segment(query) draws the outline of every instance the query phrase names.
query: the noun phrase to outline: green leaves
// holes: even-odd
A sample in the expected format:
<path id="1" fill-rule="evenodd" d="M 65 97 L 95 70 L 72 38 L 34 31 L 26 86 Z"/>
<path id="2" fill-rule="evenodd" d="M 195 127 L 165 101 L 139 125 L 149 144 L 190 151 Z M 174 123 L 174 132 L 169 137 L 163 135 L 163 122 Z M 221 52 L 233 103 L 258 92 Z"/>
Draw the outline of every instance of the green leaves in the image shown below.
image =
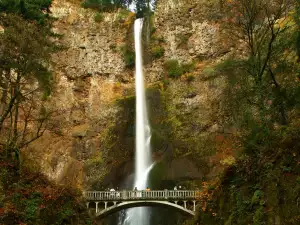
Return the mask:
<path id="1" fill-rule="evenodd" d="M 120 46 L 122 47 L 120 48 L 123 59 L 123 61 L 124 61 L 127 68 L 133 68 L 135 65 L 135 52 L 129 47 L 131 46 L 126 45 L 122 45 L 124 46 Z"/>
<path id="2" fill-rule="evenodd" d="M 171 60 L 167 60 L 164 65 L 165 69 L 167 72 L 169 77 L 174 78 L 178 78 L 185 73 L 192 72 L 195 68 L 195 66 L 193 62 L 187 63 L 183 63 L 181 64 L 177 61 L 179 60 L 172 59 Z"/>
<path id="3" fill-rule="evenodd" d="M 0 39 L 0 60 L 2 63 L 1 67 L 4 69 L 12 69 L 21 74 L 28 79 L 30 77 L 36 78 L 42 88 L 49 89 L 51 80 L 51 75 L 47 69 L 53 44 L 48 38 L 49 30 L 42 26 L 38 26 L 32 23 L 26 21 L 20 17 L 15 15 L 9 15 L 9 14 L 0 18 L 5 27 L 5 32 Z"/>
<path id="4" fill-rule="evenodd" d="M 49 9 L 52 3 L 52 0 L 1 0 L 0 3 L 0 11 L 11 13 L 21 14 L 25 18 L 31 20 L 35 20 L 39 23 L 43 24 L 48 16 Z"/>
<path id="5" fill-rule="evenodd" d="M 111 11 L 120 7 L 124 7 L 129 5 L 130 3 L 131 5 L 132 0 L 95 0 L 86 0 L 81 3 L 82 7 L 87 8 L 92 8 L 100 11 L 103 12 Z"/>

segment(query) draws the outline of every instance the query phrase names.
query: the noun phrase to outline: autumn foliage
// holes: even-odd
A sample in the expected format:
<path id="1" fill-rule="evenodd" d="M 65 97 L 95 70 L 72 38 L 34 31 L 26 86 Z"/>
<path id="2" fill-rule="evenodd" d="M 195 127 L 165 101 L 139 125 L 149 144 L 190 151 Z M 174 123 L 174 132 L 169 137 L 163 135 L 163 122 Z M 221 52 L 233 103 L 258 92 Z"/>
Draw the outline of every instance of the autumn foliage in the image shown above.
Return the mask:
<path id="1" fill-rule="evenodd" d="M 70 224 L 73 222 L 79 223 L 80 220 L 83 224 L 88 224 L 85 208 L 82 202 L 80 192 L 56 185 L 50 182 L 40 173 L 33 173 L 24 169 L 20 175 L 17 168 L 11 163 L 2 162 L 1 178 L 2 182 L 7 179 L 7 182 L 3 184 L 5 197 L 0 204 L 0 224 L 35 224 Z"/>

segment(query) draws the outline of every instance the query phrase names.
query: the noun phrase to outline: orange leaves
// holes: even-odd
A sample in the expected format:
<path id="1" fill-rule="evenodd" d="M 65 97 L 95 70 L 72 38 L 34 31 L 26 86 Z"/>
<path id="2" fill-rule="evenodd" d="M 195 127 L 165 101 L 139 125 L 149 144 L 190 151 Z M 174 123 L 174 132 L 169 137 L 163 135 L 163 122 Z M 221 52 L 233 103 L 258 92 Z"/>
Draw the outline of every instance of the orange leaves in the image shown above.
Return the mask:
<path id="1" fill-rule="evenodd" d="M 239 143 L 238 138 L 233 135 L 226 135 L 228 136 L 222 135 L 217 135 L 216 138 L 216 157 L 217 162 L 219 162 L 223 165 L 227 164 L 230 165 L 234 164 L 235 160 L 234 156 L 236 152 L 240 147 Z"/>
<path id="2" fill-rule="evenodd" d="M 131 12 L 130 11 L 124 23 L 123 24 L 124 26 L 128 28 L 132 25 L 135 18 L 135 13 Z"/>
<path id="3" fill-rule="evenodd" d="M 17 210 L 15 206 L 10 202 L 9 202 L 5 204 L 4 209 L 4 213 L 10 212 L 14 213 L 18 211 Z"/>
<path id="4" fill-rule="evenodd" d="M 5 211 L 4 208 L 0 208 L 0 216 L 4 215 Z"/>
<path id="5" fill-rule="evenodd" d="M 214 195 L 214 192 L 218 190 L 220 186 L 220 182 L 219 179 L 216 179 L 209 182 L 202 182 L 202 187 L 201 191 L 197 192 L 198 197 L 199 196 L 197 200 L 199 200 L 201 205 L 201 210 L 204 212 L 210 212 L 214 217 L 217 216 L 217 212 L 216 214 L 211 208 L 208 208 L 208 202 L 212 200 Z"/>
<path id="6" fill-rule="evenodd" d="M 61 194 L 62 193 L 58 190 L 50 187 L 45 187 L 47 188 L 42 188 L 39 190 L 42 194 L 42 196 L 43 200 L 47 202 L 48 201 L 56 200 Z"/>
<path id="7" fill-rule="evenodd" d="M 222 135 L 218 135 L 216 138 L 216 140 L 217 152 L 225 154 L 231 154 L 233 151 L 233 141 L 231 137 L 226 137 Z"/>

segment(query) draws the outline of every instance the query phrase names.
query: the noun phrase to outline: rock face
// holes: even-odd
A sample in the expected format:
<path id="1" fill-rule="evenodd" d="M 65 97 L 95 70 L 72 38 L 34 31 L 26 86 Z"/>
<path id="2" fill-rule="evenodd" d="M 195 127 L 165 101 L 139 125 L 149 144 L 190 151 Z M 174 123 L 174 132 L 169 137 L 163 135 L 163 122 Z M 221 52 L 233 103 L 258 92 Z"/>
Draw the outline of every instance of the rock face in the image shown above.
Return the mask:
<path id="1" fill-rule="evenodd" d="M 107 14 L 102 23 L 96 23 L 94 20 L 95 13 L 82 8 L 78 5 L 71 4 L 66 1 L 56 1 L 51 10 L 54 17 L 58 18 L 58 22 L 55 25 L 54 32 L 64 35 L 62 41 L 67 47 L 67 50 L 61 52 L 54 57 L 54 62 L 58 64 L 57 68 L 69 79 L 73 79 L 91 76 L 105 76 L 112 80 L 113 80 L 124 71 L 124 64 L 120 55 L 113 50 L 111 46 L 123 42 L 126 30 L 121 28 L 114 24 L 116 18 L 116 14 Z"/>
<path id="2" fill-rule="evenodd" d="M 217 173 L 212 169 L 214 165 L 208 158 L 215 153 L 215 138 L 218 133 L 222 133 L 226 129 L 223 125 L 223 115 L 221 115 L 221 101 L 220 97 L 226 85 L 224 77 L 212 77 L 210 71 L 212 66 L 216 63 L 231 55 L 237 53 L 231 48 L 232 44 L 226 42 L 221 31 L 220 26 L 213 17 L 215 15 L 217 18 L 218 5 L 211 5 L 210 1 L 188 0 L 183 1 L 171 0 L 169 1 L 159 1 L 155 13 L 155 25 L 156 30 L 154 34 L 164 40 L 162 45 L 165 49 L 165 53 L 163 57 L 155 60 L 151 65 L 147 67 L 148 74 L 153 74 L 152 80 L 165 80 L 166 84 L 162 93 L 166 108 L 169 131 L 172 135 L 169 139 L 169 145 L 176 163 L 166 159 L 167 170 L 165 179 L 182 180 L 182 175 L 176 171 L 176 168 L 186 168 L 185 174 L 191 174 L 190 178 L 195 177 L 196 171 L 198 171 L 198 179 L 204 175 L 214 176 Z M 190 72 L 177 79 L 169 79 L 163 66 L 164 62 L 175 59 L 181 63 L 190 63 L 194 64 L 194 69 Z M 187 156 L 189 156 L 189 165 L 185 161 Z M 192 77 L 192 80 L 188 80 L 188 76 Z M 158 72 L 160 76 L 155 76 Z"/>
<path id="3" fill-rule="evenodd" d="M 55 0 L 51 12 L 57 19 L 54 25 L 54 31 L 63 36 L 56 41 L 63 46 L 63 50 L 53 56 L 53 69 L 55 77 L 55 87 L 49 101 L 51 110 L 55 112 L 53 118 L 50 122 L 51 128 L 43 137 L 30 146 L 28 161 L 33 159 L 47 176 L 59 183 L 81 187 L 85 189 L 96 189 L 102 186 L 117 185 L 132 171 L 134 143 L 134 84 L 133 71 L 126 68 L 119 49 L 123 44 L 127 43 L 132 24 L 119 21 L 121 11 L 103 14 L 104 19 L 99 24 L 94 21 L 95 11 L 81 8 L 79 2 L 60 0 Z M 165 180 L 199 179 L 210 171 L 206 157 L 214 151 L 213 143 L 215 134 L 223 129 L 219 114 L 219 98 L 225 84 L 223 77 L 211 79 L 204 70 L 230 53 L 230 49 L 224 48 L 229 45 L 221 41 L 222 36 L 218 25 L 205 15 L 206 1 L 188 0 L 160 0 L 154 17 L 155 35 L 162 37 L 165 53 L 163 57 L 155 60 L 145 67 L 149 88 L 148 98 L 153 127 L 153 157 L 166 163 Z M 166 60 L 176 59 L 181 63 L 194 62 L 195 68 L 188 74 L 194 79 L 188 82 L 185 74 L 177 79 L 169 79 L 163 65 Z M 177 172 L 178 168 L 186 168 L 182 173 Z M 115 172 L 122 169 L 121 173 Z"/>
<path id="4" fill-rule="evenodd" d="M 219 25 L 205 17 L 205 1 L 189 0 L 191 1 L 182 1 L 172 0 L 170 1 L 162 1 L 158 2 L 155 21 L 158 32 L 163 36 L 166 41 L 166 52 L 165 57 L 170 58 L 174 58 L 184 62 L 194 60 L 196 56 L 208 57 L 212 57 L 217 55 L 223 46 L 219 40 Z"/>
<path id="5" fill-rule="evenodd" d="M 49 101 L 50 108 L 54 116 L 50 122 L 51 128 L 43 137 L 31 146 L 29 159 L 37 160 L 42 170 L 51 179 L 64 184 L 79 186 L 83 184 L 92 185 L 89 181 L 88 172 L 102 166 L 102 158 L 106 153 L 100 151 L 105 151 L 103 144 L 105 135 L 118 118 L 120 107 L 115 103 L 117 99 L 121 98 L 126 89 L 131 88 L 131 84 L 120 83 L 119 79 L 126 80 L 132 80 L 132 71 L 126 70 L 121 54 L 115 49 L 123 44 L 128 31 L 127 27 L 122 26 L 117 20 L 118 13 L 105 14 L 103 22 L 97 23 L 93 20 L 96 12 L 80 7 L 80 1 L 73 1 L 55 0 L 51 9 L 52 15 L 56 20 L 53 30 L 62 37 L 57 39 L 57 43 L 63 46 L 63 50 L 53 55 L 53 69 L 55 87 Z M 94 174 L 95 179 L 104 176 L 106 172 L 100 170 Z"/>

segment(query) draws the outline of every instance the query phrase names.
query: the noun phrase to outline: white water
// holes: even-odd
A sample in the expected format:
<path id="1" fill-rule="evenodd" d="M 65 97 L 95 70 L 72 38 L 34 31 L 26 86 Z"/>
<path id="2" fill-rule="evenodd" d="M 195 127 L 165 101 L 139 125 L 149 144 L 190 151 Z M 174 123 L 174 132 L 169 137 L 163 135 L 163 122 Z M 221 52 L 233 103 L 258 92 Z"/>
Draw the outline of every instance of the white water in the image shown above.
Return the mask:
<path id="1" fill-rule="evenodd" d="M 135 83 L 136 93 L 136 128 L 135 132 L 136 136 L 136 141 L 135 145 L 136 149 L 135 166 L 135 176 L 134 187 L 137 187 L 138 190 L 145 190 L 147 187 L 148 177 L 149 173 L 154 165 L 151 159 L 151 149 L 150 145 L 151 137 L 151 129 L 149 123 L 147 112 L 144 83 L 143 67 L 142 54 L 142 40 L 141 42 L 142 35 L 143 19 L 137 19 L 134 24 L 135 51 L 136 53 L 136 70 L 135 75 L 136 79 Z M 141 207 L 127 210 L 127 215 L 123 225 L 149 225 L 150 213 L 147 208 Z"/>
<path id="2" fill-rule="evenodd" d="M 136 93 L 136 147 L 135 172 L 135 186 L 140 190 L 146 188 L 147 179 L 143 176 L 147 175 L 145 173 L 151 164 L 151 153 L 150 146 L 151 132 L 149 123 L 148 119 L 146 103 L 145 97 L 144 80 L 143 71 L 142 52 L 141 41 L 143 21 L 142 19 L 136 19 L 134 26 L 135 45 L 136 57 L 136 79 L 135 83 Z"/>

